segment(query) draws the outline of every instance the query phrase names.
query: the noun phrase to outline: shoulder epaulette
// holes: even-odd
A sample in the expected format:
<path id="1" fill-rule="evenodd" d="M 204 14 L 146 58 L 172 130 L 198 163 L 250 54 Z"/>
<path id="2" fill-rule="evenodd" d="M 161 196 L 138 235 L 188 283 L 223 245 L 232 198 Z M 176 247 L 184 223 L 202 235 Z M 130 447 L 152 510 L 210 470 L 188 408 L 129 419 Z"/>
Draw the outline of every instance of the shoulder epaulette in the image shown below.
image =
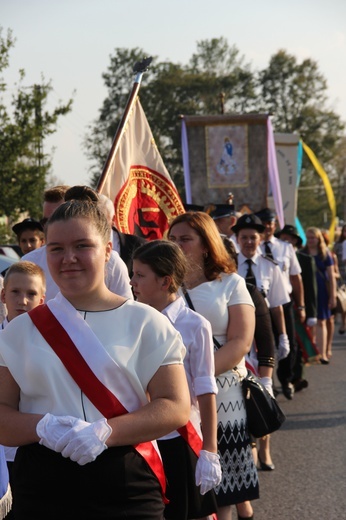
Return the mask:
<path id="1" fill-rule="evenodd" d="M 279 265 L 278 262 L 268 256 L 262 254 L 261 257 L 269 261 L 275 265 Z"/>

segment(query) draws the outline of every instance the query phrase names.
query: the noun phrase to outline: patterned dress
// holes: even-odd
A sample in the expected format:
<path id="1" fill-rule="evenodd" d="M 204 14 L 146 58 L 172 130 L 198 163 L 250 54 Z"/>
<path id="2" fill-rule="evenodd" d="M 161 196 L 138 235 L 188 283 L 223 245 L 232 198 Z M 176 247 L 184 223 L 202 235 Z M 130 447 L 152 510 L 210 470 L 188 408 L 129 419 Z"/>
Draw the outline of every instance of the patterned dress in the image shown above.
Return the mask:
<path id="1" fill-rule="evenodd" d="M 259 487 L 257 470 L 252 455 L 251 443 L 246 422 L 246 414 L 241 385 L 241 379 L 246 375 L 245 358 L 238 365 L 236 370 L 231 370 L 218 376 L 216 380 L 218 388 L 217 401 L 218 427 L 218 449 L 220 456 L 222 468 L 222 481 L 216 489 L 217 501 L 219 507 L 235 504 L 259 498 Z M 242 277 L 235 273 L 230 275 L 223 275 L 222 279 L 203 283 L 188 291 L 195 310 L 208 319 L 211 323 L 214 337 L 221 345 L 225 343 L 228 324 L 228 307 L 238 304 L 247 304 L 253 306 L 253 302 Z"/>

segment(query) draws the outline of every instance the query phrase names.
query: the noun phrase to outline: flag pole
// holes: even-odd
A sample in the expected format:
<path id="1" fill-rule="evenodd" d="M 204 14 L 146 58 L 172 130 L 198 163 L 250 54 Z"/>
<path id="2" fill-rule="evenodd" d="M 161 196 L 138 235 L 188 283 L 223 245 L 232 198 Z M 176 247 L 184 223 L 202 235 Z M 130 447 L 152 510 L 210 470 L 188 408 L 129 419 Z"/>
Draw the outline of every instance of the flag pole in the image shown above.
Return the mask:
<path id="1" fill-rule="evenodd" d="M 133 71 L 136 75 L 132 90 L 129 96 L 122 118 L 119 123 L 112 145 L 96 187 L 96 191 L 99 193 L 101 192 L 106 180 L 110 164 L 117 151 L 121 138 L 123 134 L 133 106 L 136 100 L 143 74 L 146 72 L 152 60 L 152 56 L 144 59 L 142 61 L 135 64 Z"/>

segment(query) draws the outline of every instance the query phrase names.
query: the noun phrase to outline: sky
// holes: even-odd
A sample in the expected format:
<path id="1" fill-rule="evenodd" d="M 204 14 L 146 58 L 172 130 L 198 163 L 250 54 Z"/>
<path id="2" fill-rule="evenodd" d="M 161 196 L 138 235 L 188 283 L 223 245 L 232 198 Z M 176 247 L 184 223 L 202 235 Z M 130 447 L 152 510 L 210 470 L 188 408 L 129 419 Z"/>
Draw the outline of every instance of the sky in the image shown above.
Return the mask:
<path id="1" fill-rule="evenodd" d="M 235 45 L 254 71 L 266 68 L 272 55 L 282 48 L 300 61 L 309 57 L 318 63 L 319 71 L 327 80 L 328 107 L 332 109 L 346 122 L 346 0 L 340 0 L 248 0 L 244 1 L 222 0 L 0 0 L 0 25 L 5 35 L 8 28 L 12 30 L 16 43 L 10 54 L 10 67 L 3 73 L 9 92 L 14 94 L 19 77 L 18 70 L 25 69 L 26 76 L 23 84 L 28 87 L 43 82 L 51 82 L 53 88 L 47 108 L 56 106 L 60 101 L 65 102 L 74 96 L 73 111 L 59 120 L 57 132 L 44 143 L 44 153 L 52 153 L 54 184 L 90 184 L 89 162 L 86 157 L 82 144 L 89 127 L 97 118 L 107 93 L 102 78 L 110 63 L 110 57 L 116 48 L 141 48 L 149 55 L 157 56 L 160 61 L 168 60 L 177 63 L 186 64 L 197 49 L 195 44 L 202 40 L 225 37 L 230 46 Z M 129 75 L 129 94 L 134 81 Z"/>

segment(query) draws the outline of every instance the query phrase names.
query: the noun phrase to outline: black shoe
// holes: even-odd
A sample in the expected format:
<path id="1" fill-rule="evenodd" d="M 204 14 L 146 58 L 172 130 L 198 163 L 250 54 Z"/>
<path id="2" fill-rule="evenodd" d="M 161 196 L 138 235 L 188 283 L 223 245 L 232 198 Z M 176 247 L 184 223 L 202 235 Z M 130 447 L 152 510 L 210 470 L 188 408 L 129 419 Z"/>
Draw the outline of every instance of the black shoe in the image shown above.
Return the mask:
<path id="1" fill-rule="evenodd" d="M 329 360 L 328 360 L 321 358 L 320 361 L 321 364 L 326 365 L 330 363 Z"/>
<path id="2" fill-rule="evenodd" d="M 345 330 L 343 329 L 339 329 L 339 334 L 343 335 L 345 332 Z"/>
<path id="3" fill-rule="evenodd" d="M 293 382 L 294 386 L 295 393 L 296 392 L 298 392 L 308 387 L 308 381 L 304 379 L 299 379 Z"/>
<path id="4" fill-rule="evenodd" d="M 273 471 L 275 468 L 274 464 L 267 464 L 261 461 L 261 460 L 258 454 L 258 456 L 259 468 L 263 471 Z"/>
<path id="5" fill-rule="evenodd" d="M 294 395 L 294 387 L 292 383 L 287 383 L 282 385 L 282 390 L 283 394 L 288 400 L 292 400 Z"/>

